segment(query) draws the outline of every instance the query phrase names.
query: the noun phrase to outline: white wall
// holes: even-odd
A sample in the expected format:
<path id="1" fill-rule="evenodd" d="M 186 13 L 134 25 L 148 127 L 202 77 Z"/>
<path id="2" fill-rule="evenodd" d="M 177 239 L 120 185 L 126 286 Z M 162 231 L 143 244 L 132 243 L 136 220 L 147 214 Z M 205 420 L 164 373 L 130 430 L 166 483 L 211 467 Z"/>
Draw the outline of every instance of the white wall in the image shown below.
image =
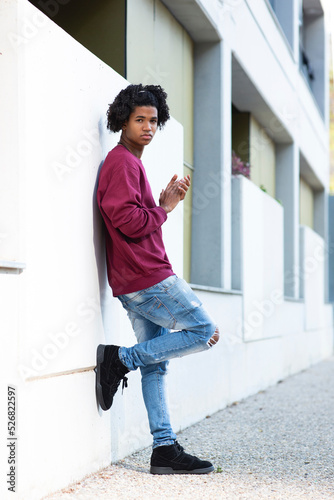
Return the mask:
<path id="1" fill-rule="evenodd" d="M 6 357 L 1 364 L 3 384 L 17 385 L 19 404 L 17 416 L 19 433 L 18 448 L 18 498 L 32 499 L 60 487 L 110 463 L 111 456 L 119 457 L 144 444 L 140 434 L 137 444 L 128 439 L 118 442 L 118 428 L 112 413 L 98 411 L 95 400 L 95 354 L 97 344 L 105 341 L 132 344 L 134 340 L 130 325 L 117 300 L 112 298 L 107 283 L 101 218 L 95 200 L 96 181 L 99 167 L 106 154 L 117 142 L 117 137 L 106 131 L 105 121 L 108 104 L 127 82 L 48 19 L 25 0 L 2 2 L 1 19 L 2 72 L 7 78 L 1 80 L 1 92 L 8 97 L 1 100 L 1 125 L 4 130 L 7 120 L 13 133 L 6 134 L 4 148 L 1 152 L 2 175 L 1 192 L 4 208 L 1 212 L 1 234 L 9 234 L 0 250 L 0 258 L 26 262 L 26 269 L 19 275 L 0 275 L 1 303 L 5 310 L 0 317 L 1 331 L 5 332 Z M 154 142 L 143 158 L 156 198 L 175 172 L 182 176 L 183 166 L 182 128 L 173 118 L 163 132 L 158 132 Z M 133 405 L 140 390 L 136 373 L 129 394 L 135 397 L 115 403 L 114 414 L 121 414 L 120 424 L 125 430 L 146 420 L 144 406 L 133 413 Z M 181 212 L 174 212 L 164 227 L 168 250 L 176 271 L 182 276 L 182 250 L 171 243 L 175 237 L 182 242 L 183 220 Z M 4 401 L 6 388 L 2 387 Z"/>

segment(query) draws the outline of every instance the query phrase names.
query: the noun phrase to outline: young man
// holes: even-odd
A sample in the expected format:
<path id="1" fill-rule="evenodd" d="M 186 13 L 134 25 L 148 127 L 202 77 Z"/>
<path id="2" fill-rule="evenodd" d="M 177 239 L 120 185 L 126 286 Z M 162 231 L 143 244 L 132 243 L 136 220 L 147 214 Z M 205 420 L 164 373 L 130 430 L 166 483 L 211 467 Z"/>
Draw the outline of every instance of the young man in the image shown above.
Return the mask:
<path id="1" fill-rule="evenodd" d="M 219 336 L 218 329 L 188 284 L 174 274 L 163 245 L 161 225 L 167 220 L 167 216 L 185 196 L 190 185 L 190 176 L 179 179 L 174 175 L 166 188 L 161 191 L 158 207 L 154 200 L 141 159 L 144 148 L 151 142 L 158 127 L 162 128 L 169 118 L 169 111 L 164 90 L 159 86 L 138 84 L 129 86 L 120 92 L 108 109 L 108 128 L 114 132 L 122 131 L 119 143 L 107 156 L 100 172 L 97 195 L 98 204 L 106 226 L 106 250 L 108 279 L 114 295 L 118 297 L 127 312 L 137 339 L 137 344 L 129 348 L 111 345 L 99 345 L 97 351 L 96 382 L 97 399 L 103 411 L 109 409 L 121 381 L 126 385 L 128 371 L 140 368 L 142 377 L 142 390 L 153 438 L 153 450 L 151 458 L 151 473 L 158 474 L 193 473 L 197 474 L 212 472 L 214 468 L 210 462 L 201 460 L 186 453 L 176 440 L 176 436 L 171 427 L 166 395 L 165 378 L 169 359 L 208 349 L 217 343 Z"/>

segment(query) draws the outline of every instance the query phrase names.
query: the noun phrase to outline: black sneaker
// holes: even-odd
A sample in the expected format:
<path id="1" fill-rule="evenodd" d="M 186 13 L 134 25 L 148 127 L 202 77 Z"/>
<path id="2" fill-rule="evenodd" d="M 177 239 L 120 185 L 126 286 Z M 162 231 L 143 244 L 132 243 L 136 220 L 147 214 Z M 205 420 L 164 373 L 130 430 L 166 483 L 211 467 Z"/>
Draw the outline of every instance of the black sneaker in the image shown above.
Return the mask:
<path id="1" fill-rule="evenodd" d="M 97 400 L 102 409 L 106 411 L 111 407 L 115 393 L 116 393 L 120 383 L 123 379 L 123 388 L 127 386 L 127 379 L 125 376 L 129 371 L 125 365 L 120 361 L 118 354 L 119 346 L 111 345 L 99 345 L 97 349 L 97 364 L 95 369 L 96 375 L 96 394 Z"/>
<path id="2" fill-rule="evenodd" d="M 177 441 L 172 445 L 158 447 L 152 450 L 150 473 L 154 474 L 203 474 L 212 472 L 214 470 L 214 466 L 208 461 L 203 461 L 194 456 L 185 453 L 183 448 Z"/>

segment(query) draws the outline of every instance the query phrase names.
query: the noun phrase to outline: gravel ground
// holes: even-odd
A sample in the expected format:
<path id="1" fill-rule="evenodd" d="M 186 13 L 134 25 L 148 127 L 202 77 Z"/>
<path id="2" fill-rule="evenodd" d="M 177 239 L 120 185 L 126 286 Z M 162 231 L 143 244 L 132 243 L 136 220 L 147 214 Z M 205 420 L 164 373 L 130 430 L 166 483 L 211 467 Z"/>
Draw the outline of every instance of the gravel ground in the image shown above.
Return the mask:
<path id="1" fill-rule="evenodd" d="M 171 499 L 193 500 L 220 499 L 232 500 L 253 499 L 298 500 L 305 499 L 334 500 L 334 358 L 333 357 L 279 383 L 275 386 L 230 406 L 179 434 L 178 440 L 188 452 L 210 460 L 214 463 L 216 471 L 205 475 L 188 475 L 156 476 L 148 473 L 151 449 L 147 448 L 86 478 L 62 491 L 47 497 L 47 500 L 99 500 L 122 499 L 150 500 Z"/>

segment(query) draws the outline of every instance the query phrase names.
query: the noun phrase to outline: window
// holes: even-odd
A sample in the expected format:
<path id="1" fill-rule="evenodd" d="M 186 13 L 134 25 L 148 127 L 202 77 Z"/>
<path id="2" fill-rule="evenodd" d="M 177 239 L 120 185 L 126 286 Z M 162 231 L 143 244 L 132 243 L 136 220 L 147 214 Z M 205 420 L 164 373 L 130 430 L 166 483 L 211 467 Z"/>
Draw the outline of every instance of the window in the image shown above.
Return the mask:
<path id="1" fill-rule="evenodd" d="M 232 120 L 232 148 L 236 154 L 244 162 L 250 164 L 250 179 L 259 187 L 273 197 L 275 197 L 275 144 L 258 122 L 250 113 L 244 112 L 240 113 L 233 107 Z"/>

